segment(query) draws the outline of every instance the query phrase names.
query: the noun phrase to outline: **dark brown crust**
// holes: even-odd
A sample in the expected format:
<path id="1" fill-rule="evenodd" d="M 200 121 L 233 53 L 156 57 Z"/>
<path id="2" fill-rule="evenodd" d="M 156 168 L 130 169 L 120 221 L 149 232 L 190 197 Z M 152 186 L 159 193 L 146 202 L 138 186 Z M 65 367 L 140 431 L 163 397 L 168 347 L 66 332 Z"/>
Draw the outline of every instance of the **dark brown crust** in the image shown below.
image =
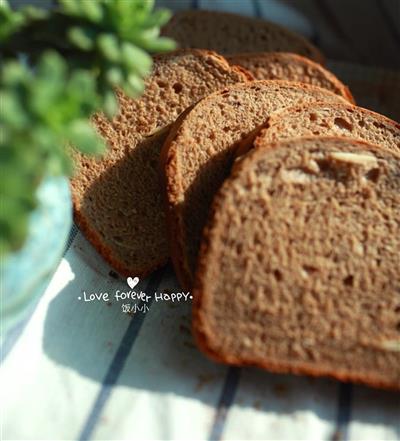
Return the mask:
<path id="1" fill-rule="evenodd" d="M 271 60 L 279 62 L 281 60 L 290 58 L 293 64 L 299 63 L 318 70 L 324 77 L 334 85 L 337 90 L 337 93 L 342 96 L 352 104 L 356 103 L 348 87 L 343 84 L 335 75 L 320 64 L 304 56 L 298 54 L 285 52 L 255 52 L 253 53 L 243 53 L 232 55 L 226 57 L 228 61 L 235 65 L 240 65 L 242 59 L 265 59 L 266 61 Z"/>
<path id="2" fill-rule="evenodd" d="M 89 241 L 109 265 L 111 265 L 121 276 L 130 276 L 134 275 L 143 278 L 147 276 L 157 269 L 163 266 L 168 262 L 169 258 L 161 258 L 150 266 L 142 267 L 129 267 L 122 262 L 115 256 L 110 248 L 105 244 L 100 236 L 94 228 L 89 223 L 80 209 L 77 195 L 74 190 L 72 185 L 70 185 L 72 197 L 74 220 L 78 227 Z M 226 68 L 242 74 L 244 83 L 253 79 L 252 75 L 243 68 L 230 65 L 225 58 L 213 51 L 200 49 L 179 49 L 167 54 L 157 55 L 153 58 L 158 59 L 175 56 L 180 53 L 189 53 L 198 54 L 203 56 L 207 55 L 216 59 Z"/>
<path id="3" fill-rule="evenodd" d="M 179 26 L 179 21 L 188 16 L 191 17 L 198 16 L 198 17 L 210 15 L 217 15 L 223 19 L 224 18 L 229 21 L 250 21 L 255 29 L 258 26 L 269 26 L 287 34 L 301 42 L 306 49 L 307 49 L 314 60 L 321 64 L 325 64 L 325 57 L 319 49 L 312 44 L 303 36 L 275 23 L 259 18 L 247 17 L 242 15 L 226 12 L 203 10 L 192 10 L 188 11 L 176 12 L 169 22 L 162 28 L 162 35 L 168 36 L 168 28 L 172 27 Z"/>
<path id="4" fill-rule="evenodd" d="M 195 105 L 184 111 L 172 126 L 161 152 L 160 163 L 162 186 L 165 192 L 166 213 L 169 237 L 170 239 L 170 255 L 179 281 L 183 288 L 189 290 L 191 289 L 193 282 L 190 267 L 185 257 L 184 246 L 184 241 L 182 235 L 182 216 L 178 207 L 179 189 L 181 185 L 179 179 L 177 159 L 177 153 L 173 146 L 175 140 L 180 131 L 182 124 L 189 115 L 191 110 Z M 305 90 L 312 89 L 322 90 L 328 94 L 335 95 L 334 93 L 328 90 L 302 83 L 298 83 L 286 81 L 270 80 L 257 80 L 252 83 L 269 84 L 277 84 L 288 85 Z M 238 84 L 212 94 L 202 99 L 197 104 L 211 100 L 217 95 L 236 88 L 245 87 L 243 84 Z"/>
<path id="5" fill-rule="evenodd" d="M 288 373 L 321 377 L 330 377 L 341 381 L 365 384 L 372 387 L 393 390 L 400 390 L 399 383 L 386 382 L 371 375 L 364 375 L 360 372 L 338 371 L 306 363 L 299 363 L 295 366 L 285 363 L 278 363 L 270 360 L 242 359 L 230 354 L 218 352 L 213 346 L 212 335 L 207 328 L 206 321 L 202 312 L 202 303 L 208 294 L 203 276 L 206 272 L 209 249 L 209 245 L 213 240 L 218 220 L 218 216 L 221 206 L 222 188 L 217 194 L 211 208 L 208 223 L 204 231 L 197 267 L 195 282 L 193 290 L 192 325 L 192 330 L 196 343 L 203 352 L 214 361 L 237 366 L 253 366 L 276 373 Z M 228 187 L 242 169 L 247 167 L 248 159 L 263 153 L 261 149 L 254 149 L 248 153 L 245 159 L 236 163 L 229 178 L 224 182 L 223 187 Z M 379 150 L 382 147 L 358 140 L 353 140 L 360 145 Z M 330 140 L 349 139 L 343 137 L 321 137 Z M 277 143 L 270 143 L 269 148 L 275 148 L 281 144 Z"/>
<path id="6" fill-rule="evenodd" d="M 186 290 L 191 290 L 191 279 L 187 277 L 190 273 L 185 258 L 184 249 L 181 232 L 182 230 L 182 218 L 179 211 L 175 209 L 176 191 L 176 187 L 171 181 L 176 181 L 177 176 L 175 164 L 175 151 L 170 147 L 179 132 L 182 123 L 196 104 L 189 107 L 180 115 L 172 126 L 162 148 L 160 158 L 160 176 L 162 187 L 164 191 L 163 197 L 166 215 L 170 249 L 170 256 L 178 279 L 183 289 Z"/>
<path id="7" fill-rule="evenodd" d="M 239 65 L 230 64 L 231 68 L 239 73 L 243 74 L 249 82 L 250 81 L 254 81 L 255 79 L 253 75 L 245 68 Z"/>

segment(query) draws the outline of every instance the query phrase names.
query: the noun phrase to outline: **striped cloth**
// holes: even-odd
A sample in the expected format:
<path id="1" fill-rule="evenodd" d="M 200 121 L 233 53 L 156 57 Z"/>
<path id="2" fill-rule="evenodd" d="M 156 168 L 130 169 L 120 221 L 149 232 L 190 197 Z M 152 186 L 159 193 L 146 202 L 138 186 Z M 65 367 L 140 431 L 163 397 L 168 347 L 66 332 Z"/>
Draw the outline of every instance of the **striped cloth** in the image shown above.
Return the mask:
<path id="1" fill-rule="evenodd" d="M 210 362 L 195 348 L 190 331 L 190 305 L 185 302 L 129 302 L 141 308 L 148 305 L 149 311 L 129 315 L 121 313 L 121 302 L 82 301 L 83 294 L 125 291 L 129 289 L 125 280 L 118 277 L 74 226 L 59 266 L 43 297 L 30 317 L 10 332 L 3 343 L 1 374 L 2 440 L 177 440 L 181 439 L 228 440 L 356 440 L 393 441 L 400 438 L 398 397 L 393 393 L 322 379 L 273 374 L 250 368 L 231 368 Z M 366 69 L 342 63 L 331 63 L 330 67 L 340 73 L 342 79 L 357 87 L 365 80 L 394 90 L 399 85 L 398 78 L 379 70 Z M 272 7 L 276 2 L 226 1 L 183 1 L 167 3 L 175 8 L 202 7 L 233 10 L 250 15 L 267 15 L 266 3 Z M 172 270 L 169 266 L 156 272 L 146 280 L 141 280 L 135 290 L 142 290 L 147 293 L 180 291 Z M 374 96 L 366 97 L 362 91 L 363 104 L 374 103 L 376 110 L 391 112 L 387 103 Z M 307 33 L 310 29 L 306 21 L 293 15 L 293 26 Z M 270 18 L 282 19 L 281 11 L 270 9 Z"/>

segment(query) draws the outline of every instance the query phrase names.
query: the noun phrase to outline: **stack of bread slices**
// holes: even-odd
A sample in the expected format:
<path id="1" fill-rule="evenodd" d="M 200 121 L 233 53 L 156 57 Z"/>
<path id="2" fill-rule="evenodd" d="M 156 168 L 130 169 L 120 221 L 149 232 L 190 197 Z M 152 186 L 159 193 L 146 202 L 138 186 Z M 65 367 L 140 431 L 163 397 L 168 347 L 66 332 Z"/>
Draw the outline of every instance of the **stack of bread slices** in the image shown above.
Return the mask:
<path id="1" fill-rule="evenodd" d="M 213 359 L 235 365 L 253 365 L 273 371 L 325 376 L 400 390 L 400 125 L 386 117 L 356 106 L 348 88 L 323 67 L 324 58 L 320 51 L 302 37 L 272 23 L 224 13 L 193 11 L 177 13 L 162 32 L 179 43 L 179 51 L 154 57 L 154 70 L 147 80 L 144 94 L 136 101 L 117 91 L 121 111 L 112 121 L 99 113 L 92 120 L 110 148 L 101 160 L 75 156 L 80 168 L 71 183 L 76 222 L 89 240 L 114 269 L 124 276 L 146 276 L 171 258 L 181 285 L 193 292 L 193 332 L 200 348 Z"/>

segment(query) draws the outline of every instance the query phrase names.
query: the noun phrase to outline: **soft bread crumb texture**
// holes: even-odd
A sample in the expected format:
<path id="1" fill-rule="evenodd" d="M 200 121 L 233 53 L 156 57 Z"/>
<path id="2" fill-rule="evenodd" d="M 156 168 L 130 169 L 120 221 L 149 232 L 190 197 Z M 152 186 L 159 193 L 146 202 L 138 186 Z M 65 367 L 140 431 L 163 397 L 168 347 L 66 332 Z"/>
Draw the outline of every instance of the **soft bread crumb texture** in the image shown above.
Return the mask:
<path id="1" fill-rule="evenodd" d="M 322 103 L 314 106 L 306 105 L 287 108 L 266 120 L 265 128 L 256 139 L 254 144 L 256 147 L 268 145 L 270 142 L 306 136 L 325 136 L 334 135 L 364 140 L 385 147 L 394 151 L 400 151 L 400 124 L 372 111 L 351 105 L 331 105 Z"/>
<path id="2" fill-rule="evenodd" d="M 302 36 L 291 31 L 279 25 L 267 21 L 224 12 L 191 10 L 187 11 L 177 12 L 165 26 L 162 31 L 162 35 L 170 37 L 177 41 L 181 48 L 200 48 L 211 49 L 225 55 L 246 52 L 291 52 L 303 55 L 320 63 L 324 63 L 324 57 L 320 51 Z"/>
<path id="3" fill-rule="evenodd" d="M 264 123 L 267 117 L 280 109 L 297 104 L 315 103 L 319 101 L 334 103 L 346 103 L 343 98 L 327 90 L 299 83 L 280 81 L 255 81 L 251 83 L 233 86 L 203 99 L 175 123 L 163 148 L 162 161 L 168 205 L 168 219 L 172 258 L 179 279 L 184 288 L 191 289 L 202 232 L 213 196 L 229 173 L 233 162 L 238 144 Z"/>
<path id="4" fill-rule="evenodd" d="M 257 53 L 252 52 L 248 53 L 236 54 L 226 57 L 231 64 L 241 66 L 245 68 L 258 80 L 285 80 L 305 83 L 324 88 L 342 96 L 351 103 L 354 103 L 354 99 L 349 90 L 335 75 L 317 63 L 307 58 L 297 54 L 280 52 L 271 52 Z"/>
<path id="5" fill-rule="evenodd" d="M 216 195 L 202 244 L 194 291 L 194 332 L 200 347 L 214 359 L 235 365 L 253 365 L 277 372 L 331 376 L 342 380 L 360 382 L 373 386 L 400 389 L 399 343 L 400 335 L 400 156 L 394 152 L 362 142 L 337 138 L 294 139 L 273 145 L 266 149 L 255 149 L 235 165 L 232 174 Z M 310 181 L 285 179 L 288 175 L 309 177 Z M 318 171 L 309 166 L 310 162 L 318 164 Z"/>
<path id="6" fill-rule="evenodd" d="M 144 94 L 138 99 L 129 98 L 120 91 L 117 92 L 120 108 L 118 115 L 111 122 L 101 113 L 93 117 L 94 124 L 107 143 L 109 152 L 101 160 L 75 155 L 80 170 L 71 182 L 76 221 L 85 234 L 108 262 L 121 274 L 144 276 L 165 262 L 169 255 L 166 224 L 158 172 L 160 151 L 168 132 L 167 126 L 186 108 L 203 97 L 226 86 L 247 80 L 249 75 L 229 65 L 225 59 L 210 51 L 186 50 L 156 57 L 152 74 L 147 80 Z"/>

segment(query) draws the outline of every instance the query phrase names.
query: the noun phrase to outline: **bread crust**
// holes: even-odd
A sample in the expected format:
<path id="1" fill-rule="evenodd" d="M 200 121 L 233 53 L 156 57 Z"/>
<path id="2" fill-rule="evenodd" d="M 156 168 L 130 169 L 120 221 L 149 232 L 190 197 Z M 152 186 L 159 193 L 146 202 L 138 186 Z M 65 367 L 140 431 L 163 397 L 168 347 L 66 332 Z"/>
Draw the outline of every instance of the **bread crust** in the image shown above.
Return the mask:
<path id="1" fill-rule="evenodd" d="M 157 269 L 166 264 L 169 260 L 169 256 L 159 255 L 157 260 L 153 260 L 150 265 L 138 266 L 130 266 L 121 261 L 111 248 L 103 240 L 94 227 L 82 212 L 80 204 L 81 203 L 80 196 L 72 184 L 70 185 L 72 197 L 74 219 L 77 225 L 84 235 L 109 265 L 123 276 L 129 276 L 134 275 L 142 278 L 147 276 Z M 195 49 L 178 49 L 178 50 L 165 54 L 155 56 L 154 59 L 160 61 L 178 56 L 182 54 L 194 54 L 202 57 L 206 56 L 217 60 L 221 67 L 230 71 L 238 74 L 243 82 L 247 82 L 253 79 L 252 75 L 243 68 L 230 65 L 224 57 L 211 50 Z M 163 130 L 169 130 L 169 124 L 160 129 Z M 72 177 L 72 182 L 75 180 Z M 148 135 L 144 135 L 146 138 Z"/>
<path id="2" fill-rule="evenodd" d="M 180 192 L 182 185 L 178 157 L 178 151 L 176 148 L 175 141 L 181 132 L 183 122 L 189 117 L 191 110 L 196 106 L 194 105 L 184 111 L 172 126 L 168 136 L 162 148 L 160 160 L 160 170 L 166 210 L 168 231 L 170 240 L 170 255 L 179 281 L 183 288 L 187 290 L 191 289 L 193 282 L 192 272 L 187 259 L 186 260 L 185 243 L 183 237 L 183 215 L 180 210 Z M 328 95 L 336 96 L 333 92 L 314 86 L 302 83 L 298 83 L 281 80 L 256 80 L 251 83 L 252 86 L 259 84 L 262 85 L 274 85 L 279 84 L 283 86 L 297 87 L 302 90 L 321 90 Z M 206 106 L 208 102 L 212 102 L 215 96 L 249 86 L 241 83 L 219 91 L 208 96 L 199 101 L 196 105 L 202 105 Z M 242 143 L 238 143 L 238 148 L 241 144 Z"/>
<path id="3" fill-rule="evenodd" d="M 298 362 L 294 365 L 286 362 L 278 362 L 271 360 L 260 360 L 256 358 L 249 358 L 243 359 L 232 354 L 223 352 L 217 349 L 213 344 L 214 337 L 213 333 L 207 325 L 207 318 L 203 310 L 203 304 L 206 297 L 210 295 L 205 284 L 204 276 L 208 265 L 211 244 L 217 232 L 218 216 L 222 207 L 223 197 L 223 189 L 228 188 L 242 170 L 246 168 L 251 159 L 263 153 L 261 149 L 253 149 L 241 160 L 236 162 L 229 178 L 225 180 L 223 186 L 215 197 L 209 214 L 208 223 L 205 228 L 198 260 L 195 282 L 193 292 L 192 321 L 192 331 L 197 345 L 208 357 L 215 361 L 226 364 L 238 366 L 251 366 L 267 370 L 276 373 L 287 373 L 299 375 L 306 375 L 316 377 L 329 377 L 340 381 L 364 384 L 372 387 L 393 390 L 400 390 L 400 383 L 388 381 L 360 372 L 351 372 L 345 369 L 334 371 L 328 367 L 304 362 Z M 382 147 L 359 140 L 350 140 L 355 143 L 373 150 L 380 151 Z M 348 138 L 332 136 L 319 138 L 333 141 L 348 140 Z M 268 145 L 269 150 L 280 146 L 281 142 L 273 142 Z M 396 156 L 400 163 L 400 155 L 395 152 L 390 152 Z M 297 140 L 304 140 L 315 139 L 304 137 Z"/>
<path id="4" fill-rule="evenodd" d="M 324 78 L 332 84 L 335 89 L 336 90 L 328 89 L 342 96 L 352 104 L 355 104 L 355 100 L 348 87 L 341 82 L 335 75 L 320 64 L 304 56 L 298 54 L 286 52 L 259 52 L 255 53 L 251 52 L 252 53 L 240 53 L 232 55 L 226 57 L 229 62 L 235 65 L 239 65 L 240 67 L 242 61 L 261 60 L 265 63 L 272 62 L 283 63 L 284 61 L 305 66 L 318 71 Z"/>
<path id="5" fill-rule="evenodd" d="M 188 277 L 190 270 L 184 257 L 185 255 L 181 232 L 182 230 L 182 218 L 179 213 L 175 208 L 179 196 L 176 190 L 180 185 L 178 179 L 178 168 L 176 162 L 176 153 L 172 146 L 174 141 L 180 130 L 182 123 L 196 104 L 194 104 L 186 109 L 177 119 L 171 128 L 161 151 L 159 167 L 162 188 L 164 189 L 163 196 L 164 205 L 167 219 L 167 225 L 169 238 L 170 254 L 178 280 L 184 290 L 191 290 L 191 281 Z"/>

